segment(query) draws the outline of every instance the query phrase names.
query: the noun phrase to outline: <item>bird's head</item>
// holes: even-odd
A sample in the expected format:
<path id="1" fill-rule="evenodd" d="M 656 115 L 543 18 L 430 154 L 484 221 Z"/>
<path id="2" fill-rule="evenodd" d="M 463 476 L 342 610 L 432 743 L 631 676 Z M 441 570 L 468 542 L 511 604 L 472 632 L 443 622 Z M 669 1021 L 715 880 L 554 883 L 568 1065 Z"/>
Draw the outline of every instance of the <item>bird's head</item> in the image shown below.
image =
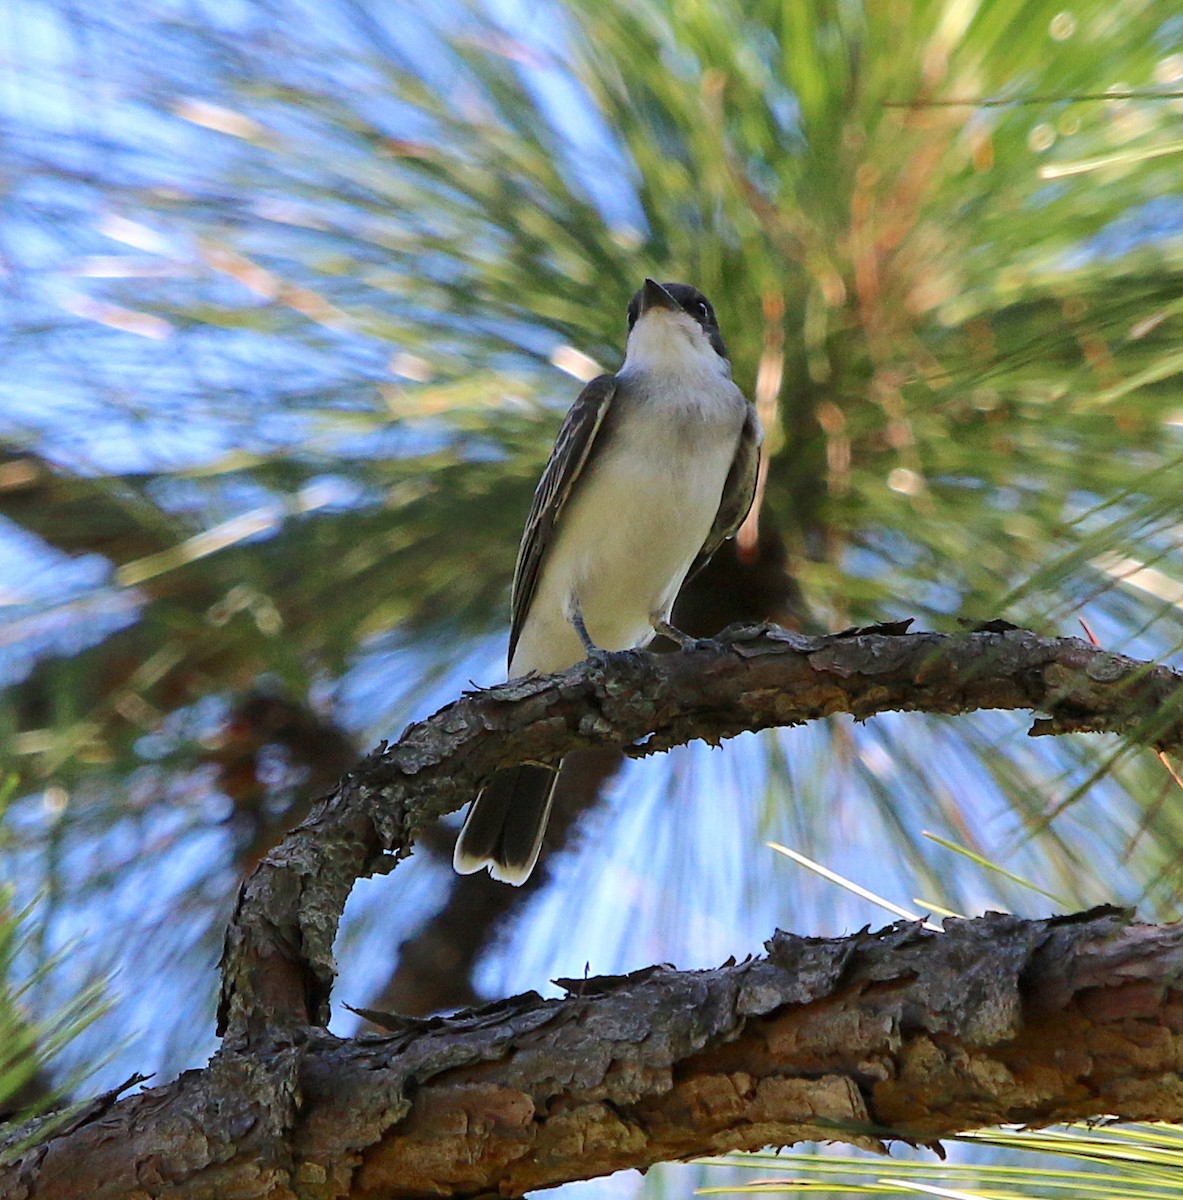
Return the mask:
<path id="1" fill-rule="evenodd" d="M 648 278 L 632 298 L 628 308 L 629 331 L 623 371 L 707 369 L 722 375 L 730 375 L 730 366 L 713 307 L 698 289 L 683 283 L 659 283 Z"/>

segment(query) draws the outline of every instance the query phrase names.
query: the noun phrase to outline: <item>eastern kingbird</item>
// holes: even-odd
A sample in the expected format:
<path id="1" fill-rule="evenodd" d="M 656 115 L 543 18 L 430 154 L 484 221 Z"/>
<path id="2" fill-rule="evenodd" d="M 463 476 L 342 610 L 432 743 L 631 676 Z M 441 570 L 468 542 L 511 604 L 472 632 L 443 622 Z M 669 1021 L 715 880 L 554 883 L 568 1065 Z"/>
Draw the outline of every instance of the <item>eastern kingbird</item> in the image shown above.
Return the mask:
<path id="1" fill-rule="evenodd" d="M 588 383 L 567 415 L 538 486 L 520 546 L 513 585 L 508 677 L 560 671 L 594 653 L 639 647 L 659 631 L 683 645 L 690 640 L 669 625 L 669 615 L 681 586 L 741 524 L 753 501 L 761 435 L 755 410 L 732 380 L 730 364 L 712 306 L 694 286 L 646 280 L 629 304 L 626 355 L 618 374 L 604 374 Z M 465 875 L 487 867 L 493 878 L 519 886 L 528 878 L 537 860 L 557 774 L 555 765 L 527 764 L 497 772 L 472 804 L 454 850 L 454 868 Z"/>

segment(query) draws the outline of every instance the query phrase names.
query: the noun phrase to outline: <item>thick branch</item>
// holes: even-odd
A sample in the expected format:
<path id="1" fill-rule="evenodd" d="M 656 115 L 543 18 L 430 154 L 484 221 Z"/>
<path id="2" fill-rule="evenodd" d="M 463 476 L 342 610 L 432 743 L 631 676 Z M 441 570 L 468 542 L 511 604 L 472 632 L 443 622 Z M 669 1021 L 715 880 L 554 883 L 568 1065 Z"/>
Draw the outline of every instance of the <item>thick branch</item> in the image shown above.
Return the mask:
<path id="1" fill-rule="evenodd" d="M 1181 675 L 1165 667 L 1138 662 L 1073 639 L 1048 639 L 1010 628 L 957 635 L 903 633 L 902 626 L 812 639 L 770 626 L 738 631 L 683 653 L 661 655 L 630 651 L 553 676 L 521 680 L 469 695 L 407 731 L 397 745 L 371 753 L 264 861 L 242 888 L 223 957 L 222 1025 L 236 1045 L 326 1022 L 333 971 L 332 946 L 340 914 L 356 878 L 389 869 L 408 853 L 421 826 L 464 805 L 493 770 L 528 759 L 556 760 L 576 747 L 614 743 L 642 755 L 700 738 L 714 743 L 743 731 L 795 724 L 844 711 L 862 719 L 891 709 L 955 715 L 981 709 L 1020 709 L 1044 713 L 1031 732 L 1111 731 L 1166 749 L 1180 744 Z"/>
<path id="2" fill-rule="evenodd" d="M 351 1197 L 388 1200 L 505 1195 L 662 1161 L 818 1139 L 874 1145 L 891 1138 L 925 1142 L 981 1125 L 1018 1122 L 1035 1126 L 1111 1114 L 1127 1119 L 1183 1119 L 1183 928 L 1132 924 L 1127 914 L 1109 908 L 1074 917 L 1029 921 L 1002 915 L 947 922 L 944 934 L 907 924 L 841 939 L 807 939 L 777 933 L 766 957 L 701 973 L 654 968 L 624 978 L 568 981 L 569 998 L 544 1001 L 531 994 L 448 1020 L 395 1020 L 389 1035 L 344 1043 L 314 1030 L 294 1059 L 292 1104 L 269 1108 L 259 1077 L 284 1074 L 291 1050 L 229 1057 L 96 1115 L 0 1173 L 0 1197 L 207 1198 Z"/>

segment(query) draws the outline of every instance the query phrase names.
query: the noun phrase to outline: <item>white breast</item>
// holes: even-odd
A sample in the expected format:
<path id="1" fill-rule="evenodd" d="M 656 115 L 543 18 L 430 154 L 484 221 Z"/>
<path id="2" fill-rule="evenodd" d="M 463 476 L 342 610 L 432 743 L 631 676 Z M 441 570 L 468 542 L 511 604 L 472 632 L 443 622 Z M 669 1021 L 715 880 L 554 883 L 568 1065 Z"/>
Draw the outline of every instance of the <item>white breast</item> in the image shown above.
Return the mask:
<path id="1" fill-rule="evenodd" d="M 746 415 L 746 402 L 730 378 L 725 362 L 711 351 L 709 358 L 673 353 L 655 336 L 634 353 L 634 338 L 619 378 L 611 440 L 596 450 L 556 530 L 511 664 L 510 675 L 560 670 L 586 657 L 569 619 L 578 602 L 592 640 L 602 649 L 615 650 L 641 645 L 651 637 L 654 615 L 666 619 L 681 584 L 713 525 Z"/>

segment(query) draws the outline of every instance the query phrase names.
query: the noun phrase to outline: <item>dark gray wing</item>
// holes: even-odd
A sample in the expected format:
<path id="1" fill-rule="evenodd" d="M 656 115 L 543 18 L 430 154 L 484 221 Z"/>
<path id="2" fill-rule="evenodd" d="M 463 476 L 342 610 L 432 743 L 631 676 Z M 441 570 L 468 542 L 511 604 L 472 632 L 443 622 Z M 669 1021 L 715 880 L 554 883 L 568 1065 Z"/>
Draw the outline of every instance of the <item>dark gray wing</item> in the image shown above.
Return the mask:
<path id="1" fill-rule="evenodd" d="M 754 497 L 759 463 L 760 429 L 754 406 L 749 404 L 733 461 L 724 486 L 717 515 L 708 536 L 687 575 L 687 579 L 692 578 L 709 560 L 722 543 L 736 533 L 750 510 Z"/>
<path id="2" fill-rule="evenodd" d="M 511 661 L 536 590 L 542 565 L 556 526 L 588 459 L 593 443 L 604 422 L 616 391 L 616 376 L 605 374 L 590 381 L 579 395 L 562 424 L 555 445 L 537 488 L 520 545 L 512 591 L 512 622 L 507 659 Z"/>

